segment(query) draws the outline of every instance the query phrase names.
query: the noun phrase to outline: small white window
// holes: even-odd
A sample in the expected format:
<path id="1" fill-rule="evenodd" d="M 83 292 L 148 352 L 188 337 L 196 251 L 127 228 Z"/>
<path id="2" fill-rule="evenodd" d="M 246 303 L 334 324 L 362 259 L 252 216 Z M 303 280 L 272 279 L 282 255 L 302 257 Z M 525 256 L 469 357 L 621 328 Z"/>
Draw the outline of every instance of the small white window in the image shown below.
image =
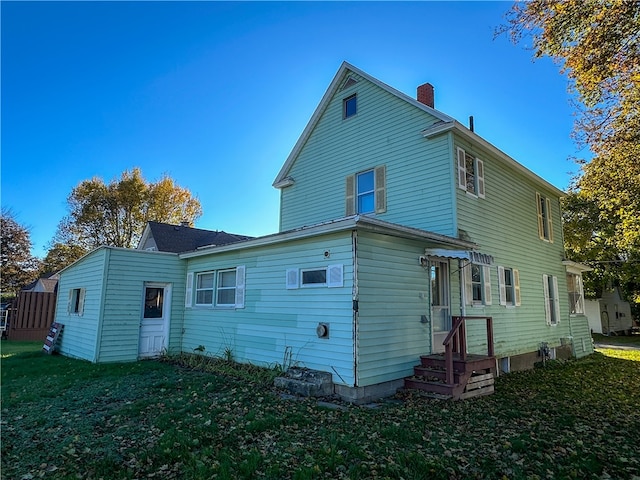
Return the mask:
<path id="1" fill-rule="evenodd" d="M 286 289 L 297 289 L 299 286 L 304 287 L 320 287 L 337 288 L 343 286 L 343 264 L 337 264 L 326 267 L 309 269 L 287 269 L 286 274 Z"/>
<path id="2" fill-rule="evenodd" d="M 317 269 L 301 270 L 302 286 L 327 286 L 327 271 L 326 267 L 321 269 Z"/>
<path id="3" fill-rule="evenodd" d="M 74 315 L 82 316 L 84 307 L 85 289 L 83 288 L 70 289 L 69 296 L 68 309 L 68 313 Z"/>

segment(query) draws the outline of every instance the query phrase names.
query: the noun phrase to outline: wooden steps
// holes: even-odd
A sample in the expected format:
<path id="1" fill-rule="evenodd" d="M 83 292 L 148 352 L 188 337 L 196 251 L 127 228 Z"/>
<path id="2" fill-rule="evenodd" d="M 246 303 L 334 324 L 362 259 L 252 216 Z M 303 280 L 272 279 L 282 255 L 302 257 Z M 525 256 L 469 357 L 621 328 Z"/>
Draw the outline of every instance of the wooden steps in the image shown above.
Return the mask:
<path id="1" fill-rule="evenodd" d="M 446 361 L 444 355 L 425 355 L 420 357 L 420 365 L 414 366 L 414 375 L 405 379 L 404 384 L 406 389 L 414 389 L 455 399 L 465 399 L 493 393 L 496 362 L 494 357 L 475 355 L 466 355 L 463 360 L 459 355 L 454 355 L 453 362 L 453 383 L 447 383 Z"/>

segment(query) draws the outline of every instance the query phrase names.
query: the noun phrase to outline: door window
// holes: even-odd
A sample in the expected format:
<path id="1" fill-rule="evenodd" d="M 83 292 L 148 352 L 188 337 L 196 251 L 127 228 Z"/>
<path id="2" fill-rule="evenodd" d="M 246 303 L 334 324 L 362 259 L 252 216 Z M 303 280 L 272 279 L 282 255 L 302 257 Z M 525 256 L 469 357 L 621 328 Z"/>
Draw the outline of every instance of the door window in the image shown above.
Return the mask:
<path id="1" fill-rule="evenodd" d="M 144 318 L 163 318 L 163 304 L 164 288 L 150 287 L 146 287 L 145 292 L 145 299 Z"/>

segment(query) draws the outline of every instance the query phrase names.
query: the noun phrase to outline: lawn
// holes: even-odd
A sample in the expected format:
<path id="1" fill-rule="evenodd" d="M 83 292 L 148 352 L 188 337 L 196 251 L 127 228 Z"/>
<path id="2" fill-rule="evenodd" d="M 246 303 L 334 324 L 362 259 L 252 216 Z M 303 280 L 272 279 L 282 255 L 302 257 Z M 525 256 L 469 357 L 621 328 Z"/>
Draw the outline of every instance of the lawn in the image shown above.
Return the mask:
<path id="1" fill-rule="evenodd" d="M 262 478 L 278 479 L 369 478 L 440 479 L 640 478 L 640 352 L 629 352 L 625 359 L 598 353 L 582 360 L 563 363 L 550 362 L 543 368 L 498 377 L 494 395 L 458 402 L 438 401 L 407 393 L 373 406 L 327 405 L 316 400 L 287 397 L 271 387 L 272 371 L 237 367 L 222 361 L 205 371 L 172 361 L 148 361 L 124 364 L 97 365 L 39 352 L 39 344 L 20 345 L 2 341 L 2 479 L 120 479 L 149 478 L 209 479 Z"/>

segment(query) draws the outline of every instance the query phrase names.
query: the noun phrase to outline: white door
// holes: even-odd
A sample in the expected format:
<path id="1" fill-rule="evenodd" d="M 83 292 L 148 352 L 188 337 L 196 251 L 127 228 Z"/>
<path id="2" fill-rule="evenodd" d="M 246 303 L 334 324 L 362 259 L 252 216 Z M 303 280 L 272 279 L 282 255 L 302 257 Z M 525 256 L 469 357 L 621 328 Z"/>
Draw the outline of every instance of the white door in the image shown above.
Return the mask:
<path id="1" fill-rule="evenodd" d="M 169 317 L 170 311 L 170 286 L 166 284 L 146 284 L 144 288 L 143 310 L 140 328 L 139 357 L 146 358 L 159 356 L 168 346 Z"/>
<path id="2" fill-rule="evenodd" d="M 449 288 L 448 265 L 448 261 L 432 261 L 430 269 L 431 297 L 432 339 L 432 353 L 440 353 L 444 352 L 443 342 L 451 328 L 450 301 L 449 302 L 450 293 Z"/>

